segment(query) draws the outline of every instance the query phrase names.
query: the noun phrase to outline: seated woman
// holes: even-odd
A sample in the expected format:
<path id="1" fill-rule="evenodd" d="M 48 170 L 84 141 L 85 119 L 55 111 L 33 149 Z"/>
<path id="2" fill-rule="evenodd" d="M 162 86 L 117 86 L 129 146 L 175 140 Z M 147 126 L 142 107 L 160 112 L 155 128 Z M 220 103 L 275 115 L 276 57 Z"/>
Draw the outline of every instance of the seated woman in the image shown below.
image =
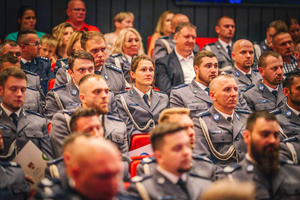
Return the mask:
<path id="1" fill-rule="evenodd" d="M 127 91 L 122 92 L 115 96 L 120 117 L 123 120 L 127 127 L 127 133 L 130 138 L 132 134 L 142 133 L 146 133 L 157 124 L 160 112 L 169 106 L 169 101 L 168 96 L 164 93 L 153 90 L 151 86 L 154 81 L 154 72 L 155 68 L 152 60 L 149 56 L 145 55 L 141 55 L 134 58 L 131 65 L 130 73 L 131 77 L 131 81 L 134 85 Z"/>
<path id="2" fill-rule="evenodd" d="M 162 36 L 169 36 L 172 32 L 171 25 L 171 21 L 175 14 L 175 12 L 173 11 L 166 11 L 162 13 L 159 19 L 154 33 L 152 36 L 147 53 L 148 56 L 152 57 L 152 54 L 155 47 L 155 41 Z"/>
<path id="3" fill-rule="evenodd" d="M 26 29 L 35 29 L 36 24 L 37 20 L 36 17 L 36 13 L 34 9 L 30 6 L 22 6 L 19 10 L 17 15 L 18 29 L 19 30 Z M 9 33 L 5 39 L 9 39 L 15 41 L 17 40 L 18 31 L 17 32 Z M 46 33 L 37 31 L 37 34 L 39 38 L 39 39 Z"/>
<path id="4" fill-rule="evenodd" d="M 300 26 L 297 19 L 295 18 L 290 18 L 287 23 L 288 27 L 288 31 L 292 38 L 294 44 L 299 41 L 300 37 Z"/>
<path id="5" fill-rule="evenodd" d="M 58 59 L 63 58 L 67 58 L 70 56 L 68 55 L 67 54 L 67 43 L 70 37 L 75 30 L 71 24 L 69 23 L 64 22 L 53 28 L 52 33 L 52 34 L 57 40 L 57 47 L 56 51 Z"/>
<path id="6" fill-rule="evenodd" d="M 127 86 L 131 86 L 128 83 L 130 79 L 130 65 L 133 58 L 134 57 L 143 54 L 143 48 L 142 39 L 140 35 L 136 29 L 132 28 L 127 28 L 121 30 L 115 43 L 112 50 L 112 55 L 110 55 L 106 61 L 107 64 L 113 64 L 122 70 L 124 74 L 125 78 L 127 82 Z"/>

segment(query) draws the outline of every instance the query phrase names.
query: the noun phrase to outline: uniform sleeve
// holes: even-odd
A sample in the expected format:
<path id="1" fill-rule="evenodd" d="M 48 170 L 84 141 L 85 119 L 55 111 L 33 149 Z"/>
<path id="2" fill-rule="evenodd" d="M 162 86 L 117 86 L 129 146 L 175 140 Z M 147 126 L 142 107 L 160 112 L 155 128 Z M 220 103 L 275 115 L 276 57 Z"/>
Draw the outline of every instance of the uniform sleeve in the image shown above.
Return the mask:
<path id="1" fill-rule="evenodd" d="M 46 67 L 47 78 L 48 77 L 50 79 L 55 79 L 55 75 L 51 67 L 51 64 L 50 59 Z"/>
<path id="2" fill-rule="evenodd" d="M 248 92 L 244 93 L 243 92 L 243 96 L 249 108 L 253 111 L 255 110 L 255 105 L 250 96 L 250 93 Z"/>
<path id="3" fill-rule="evenodd" d="M 248 105 L 244 97 L 244 93 L 240 92 L 239 91 L 238 98 L 238 102 L 236 108 L 244 110 L 251 110 L 248 106 Z"/>
<path id="4" fill-rule="evenodd" d="M 168 54 L 167 50 L 164 44 L 161 40 L 162 39 L 157 39 L 155 43 L 155 45 L 153 53 L 153 61 L 154 63 L 157 59 L 167 56 L 165 55 L 169 55 Z"/>
<path id="5" fill-rule="evenodd" d="M 145 175 L 144 168 L 144 167 L 140 162 L 137 166 L 136 170 L 136 174 L 137 176 L 141 176 Z"/>
<path id="6" fill-rule="evenodd" d="M 155 82 L 156 87 L 157 87 L 162 91 L 163 91 L 169 95 L 170 95 L 171 87 L 171 80 L 169 76 L 168 75 L 167 64 L 167 60 L 163 58 L 156 60 L 155 66 L 156 64 Z"/>
<path id="7" fill-rule="evenodd" d="M 118 111 L 117 103 L 116 103 L 114 94 L 113 92 L 109 92 L 109 106 L 108 115 L 110 115 L 120 118 Z"/>
<path id="8" fill-rule="evenodd" d="M 51 90 L 47 93 L 46 100 L 45 113 L 45 117 L 46 117 L 48 123 L 51 122 L 53 117 L 60 109 L 58 105 L 54 96 L 54 92 L 55 91 Z"/>
<path id="9" fill-rule="evenodd" d="M 173 89 L 171 90 L 170 99 L 170 107 L 184 107 L 184 104 L 182 100 L 181 96 L 178 91 L 179 90 Z"/>
<path id="10" fill-rule="evenodd" d="M 50 160 L 54 158 L 53 150 L 52 147 L 49 136 L 48 129 L 47 127 L 45 118 L 41 118 L 43 119 L 42 125 L 43 123 L 42 127 L 42 131 L 44 136 L 41 140 L 40 143 L 41 141 L 41 148 L 42 152 L 46 154 L 47 158 L 51 159 Z"/>
<path id="11" fill-rule="evenodd" d="M 67 79 L 66 74 L 66 70 L 64 68 L 60 68 L 60 70 L 59 68 L 56 74 L 55 82 L 54 87 L 56 87 L 67 83 L 68 82 Z"/>
<path id="12" fill-rule="evenodd" d="M 38 75 L 36 77 L 36 85 L 35 83 L 36 87 L 35 89 L 38 90 L 38 91 L 40 95 L 40 102 L 44 110 L 45 104 L 45 96 L 43 92 L 43 90 L 40 84 L 40 79 Z"/>
<path id="13" fill-rule="evenodd" d="M 115 65 L 115 58 L 111 56 L 109 57 L 108 57 L 105 63 L 106 64 L 111 64 Z"/>

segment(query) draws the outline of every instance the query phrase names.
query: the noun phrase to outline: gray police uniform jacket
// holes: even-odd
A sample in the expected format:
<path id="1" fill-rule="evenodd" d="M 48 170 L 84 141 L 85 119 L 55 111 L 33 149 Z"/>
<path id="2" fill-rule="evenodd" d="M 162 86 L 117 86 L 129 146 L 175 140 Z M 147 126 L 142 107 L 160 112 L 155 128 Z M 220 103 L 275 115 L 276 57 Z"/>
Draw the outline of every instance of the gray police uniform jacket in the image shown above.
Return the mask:
<path id="1" fill-rule="evenodd" d="M 62 149 L 64 140 L 70 133 L 70 129 L 68 123 L 70 122 L 71 116 L 75 111 L 75 109 L 70 110 L 61 110 L 56 113 L 53 118 L 51 127 L 50 136 L 51 143 L 53 147 L 54 157 L 55 158 L 62 156 Z M 128 146 L 126 129 L 126 125 L 119 119 L 113 116 L 109 116 L 105 115 L 104 118 L 104 124 L 102 118 L 98 118 L 102 121 L 102 123 L 104 130 L 104 137 L 110 140 L 117 145 L 122 154 L 128 154 Z"/>
<path id="2" fill-rule="evenodd" d="M 252 68 L 251 71 L 251 75 L 250 79 L 244 74 L 235 67 L 237 66 L 233 66 L 231 70 L 227 71 L 225 71 L 225 73 L 232 74 L 234 79 L 236 80 L 239 90 L 243 90 L 244 89 L 248 86 L 256 83 L 257 81 L 262 79 L 262 77 L 259 72 L 255 71 Z"/>
<path id="3" fill-rule="evenodd" d="M 57 60 L 55 64 L 54 71 L 55 75 L 56 74 L 58 70 L 62 67 L 66 65 L 68 65 L 68 58 L 61 58 Z"/>
<path id="4" fill-rule="evenodd" d="M 255 55 L 257 59 L 258 58 L 259 58 L 261 54 L 262 54 L 267 51 L 271 51 L 273 50 L 269 48 L 265 42 L 265 40 L 263 41 L 258 44 L 254 44 Z"/>
<path id="5" fill-rule="evenodd" d="M 7 190 L 12 192 L 13 196 L 13 200 L 26 200 L 28 197 L 28 193 L 29 195 L 30 188 L 26 180 L 25 179 L 25 175 L 20 165 L 14 162 L 1 162 L 0 160 L 0 190 Z M 0 199 L 4 198 L 0 195 Z"/>
<path id="6" fill-rule="evenodd" d="M 54 86 L 53 86 L 54 88 L 67 83 L 72 79 L 68 72 L 69 66 L 67 65 L 65 65 L 58 69 L 58 70 L 56 74 Z"/>
<path id="7" fill-rule="evenodd" d="M 120 117 L 126 125 L 129 138 L 134 134 L 143 133 L 148 133 L 158 122 L 159 115 L 162 111 L 169 106 L 169 101 L 168 97 L 165 93 L 156 91 L 151 88 L 151 104 L 150 109 L 146 104 L 133 87 L 132 87 L 127 91 L 125 91 L 116 95 L 116 99 L 118 110 Z M 132 117 L 132 119 L 130 118 L 129 113 Z M 150 124 L 147 126 L 145 125 Z"/>
<path id="8" fill-rule="evenodd" d="M 236 110 L 233 115 L 232 124 L 226 119 L 212 106 L 208 111 L 197 114 L 193 119 L 194 124 L 195 136 L 195 144 L 194 153 L 204 156 L 212 160 L 216 164 L 224 168 L 226 166 L 230 164 L 238 162 L 242 160 L 247 150 L 246 145 L 243 140 L 243 134 L 245 129 L 245 125 L 246 119 L 250 111 Z M 200 123 L 200 118 L 205 122 L 208 132 L 208 138 L 211 140 L 207 140 L 203 130 Z M 228 150 L 228 156 L 218 155 L 221 154 L 225 154 Z M 211 141 L 212 146 L 209 145 L 210 141 Z M 234 150 L 230 151 L 231 147 Z"/>
<path id="9" fill-rule="evenodd" d="M 187 181 L 185 182 L 186 188 L 188 192 L 188 196 L 186 193 L 178 184 L 174 184 L 156 169 L 150 175 L 142 178 L 137 176 L 133 178 L 131 184 L 128 189 L 128 194 L 135 197 L 141 197 L 138 191 L 137 184 L 140 183 L 144 186 L 151 200 L 161 199 L 192 200 L 198 200 L 201 195 L 205 189 L 211 185 L 211 181 L 200 177 L 196 174 L 188 173 L 187 176 Z"/>
<path id="10" fill-rule="evenodd" d="M 174 34 L 173 33 L 168 36 L 163 36 L 156 40 L 155 43 L 155 47 L 153 52 L 153 56 L 152 57 L 154 63 L 158 58 L 164 57 L 174 50 L 175 46 L 176 46 L 174 38 Z M 195 44 L 193 51 L 198 52 L 200 51 L 199 45 Z M 168 45 L 168 47 L 166 47 L 166 42 Z M 171 52 L 168 52 L 168 48 L 169 48 L 169 51 Z"/>
<path id="11" fill-rule="evenodd" d="M 216 168 L 212 161 L 205 157 L 195 154 L 193 154 L 192 167 L 190 171 L 191 173 L 196 174 L 201 177 L 214 181 L 216 178 Z M 142 160 L 138 165 L 136 169 L 136 173 L 138 177 L 139 176 L 149 175 L 155 171 L 157 164 L 156 160 L 154 156 L 150 157 L 147 157 L 142 159 Z"/>
<path id="12" fill-rule="evenodd" d="M 2 132 L 2 136 L 4 144 L 4 152 L 0 155 L 0 159 L 6 161 L 14 160 L 13 159 L 21 150 L 30 139 L 49 159 L 53 158 L 53 153 L 49 138 L 48 131 L 45 118 L 39 114 L 29 110 L 25 110 L 21 109 L 18 121 L 17 128 L 10 118 L 0 106 L 0 127 Z M 16 145 L 16 148 L 13 148 L 11 152 L 9 152 L 10 147 Z"/>
<path id="13" fill-rule="evenodd" d="M 218 39 L 215 43 L 211 43 L 207 45 L 204 46 L 202 50 L 207 50 L 212 52 L 216 55 L 218 62 L 218 68 L 221 69 L 226 67 L 226 70 L 234 65 L 234 63 L 232 59 L 228 54 L 227 52 L 223 47 L 219 41 Z M 231 53 L 233 50 L 231 45 L 231 47 Z"/>
<path id="14" fill-rule="evenodd" d="M 261 200 L 286 199 L 292 200 L 300 199 L 300 167 L 285 160 L 280 160 L 279 174 L 271 177 L 267 177 L 261 170 L 245 157 L 240 163 L 228 167 L 224 169 L 225 173 L 232 175 L 233 180 L 246 181 L 250 181 L 254 182 L 256 190 L 255 199 Z"/>
<path id="15" fill-rule="evenodd" d="M 271 93 L 267 87 L 263 84 L 261 80 L 260 80 L 255 83 L 255 85 L 253 84 L 247 87 L 243 90 L 244 94 L 244 97 L 250 109 L 254 111 L 263 110 L 271 111 L 282 106 L 287 100 L 285 95 L 283 94 L 281 85 L 279 86 L 278 91 L 277 98 Z"/>
<path id="16" fill-rule="evenodd" d="M 190 117 L 192 118 L 197 114 L 201 112 L 203 112 L 207 110 L 213 105 L 213 101 L 210 97 L 206 91 L 202 90 L 196 82 L 194 78 L 193 81 L 189 84 L 183 84 L 172 88 L 170 96 L 170 107 L 184 107 L 189 109 L 190 111 Z M 250 110 L 241 92 L 239 92 L 238 97 L 238 101 L 235 109 Z"/>
<path id="17" fill-rule="evenodd" d="M 130 74 L 131 64 L 124 55 L 120 54 L 113 54 L 109 56 L 106 61 L 105 64 L 110 66 L 111 65 L 116 66 L 116 68 L 119 68 L 123 72 L 125 79 L 129 84 L 130 80 Z"/>

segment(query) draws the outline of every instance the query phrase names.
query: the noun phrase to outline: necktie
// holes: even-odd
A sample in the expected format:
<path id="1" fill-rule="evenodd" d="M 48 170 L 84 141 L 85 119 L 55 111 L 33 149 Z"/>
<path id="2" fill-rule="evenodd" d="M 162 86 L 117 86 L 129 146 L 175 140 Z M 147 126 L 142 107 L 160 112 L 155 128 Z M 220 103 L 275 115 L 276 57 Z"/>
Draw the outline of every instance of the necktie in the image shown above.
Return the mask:
<path id="1" fill-rule="evenodd" d="M 278 94 L 277 90 L 273 90 L 271 93 L 276 97 L 277 97 L 277 92 Z"/>
<path id="2" fill-rule="evenodd" d="M 246 74 L 246 77 L 251 80 L 251 74 Z"/>
<path id="3" fill-rule="evenodd" d="M 209 96 L 209 88 L 208 87 L 203 90 L 206 91 L 208 94 Z"/>
<path id="4" fill-rule="evenodd" d="M 150 106 L 148 102 L 148 96 L 149 95 L 145 94 L 143 96 L 144 101 L 149 108 L 150 108 Z"/>
<path id="5" fill-rule="evenodd" d="M 15 113 L 11 113 L 10 116 L 13 120 L 13 122 L 17 128 L 18 119 L 17 121 L 17 115 Z"/>
<path id="6" fill-rule="evenodd" d="M 227 46 L 229 58 L 231 59 L 231 47 L 229 45 Z"/>
<path id="7" fill-rule="evenodd" d="M 30 71 L 30 65 L 31 63 L 30 62 L 26 62 L 25 65 L 27 69 L 26 70 Z"/>
<path id="8" fill-rule="evenodd" d="M 188 191 L 184 182 L 181 178 L 180 178 L 178 182 L 177 183 L 181 188 L 182 189 L 183 189 L 185 193 L 189 196 Z"/>
<path id="9" fill-rule="evenodd" d="M 231 123 L 232 118 L 231 117 L 227 117 L 227 121 Z"/>

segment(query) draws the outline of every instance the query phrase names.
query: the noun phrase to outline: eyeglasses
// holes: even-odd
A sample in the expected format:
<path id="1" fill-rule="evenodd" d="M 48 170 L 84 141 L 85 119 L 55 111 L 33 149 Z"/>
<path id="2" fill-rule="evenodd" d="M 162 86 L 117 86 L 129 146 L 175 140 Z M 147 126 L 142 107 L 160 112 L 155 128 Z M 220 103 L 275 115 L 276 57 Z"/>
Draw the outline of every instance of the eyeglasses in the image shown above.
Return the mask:
<path id="1" fill-rule="evenodd" d="M 82 12 L 86 12 L 86 9 L 80 8 L 73 8 L 75 9 L 71 9 L 77 12 L 82 11 Z"/>
<path id="2" fill-rule="evenodd" d="M 34 43 L 30 43 L 26 44 L 23 45 L 35 46 L 39 46 L 41 44 L 38 42 Z"/>

